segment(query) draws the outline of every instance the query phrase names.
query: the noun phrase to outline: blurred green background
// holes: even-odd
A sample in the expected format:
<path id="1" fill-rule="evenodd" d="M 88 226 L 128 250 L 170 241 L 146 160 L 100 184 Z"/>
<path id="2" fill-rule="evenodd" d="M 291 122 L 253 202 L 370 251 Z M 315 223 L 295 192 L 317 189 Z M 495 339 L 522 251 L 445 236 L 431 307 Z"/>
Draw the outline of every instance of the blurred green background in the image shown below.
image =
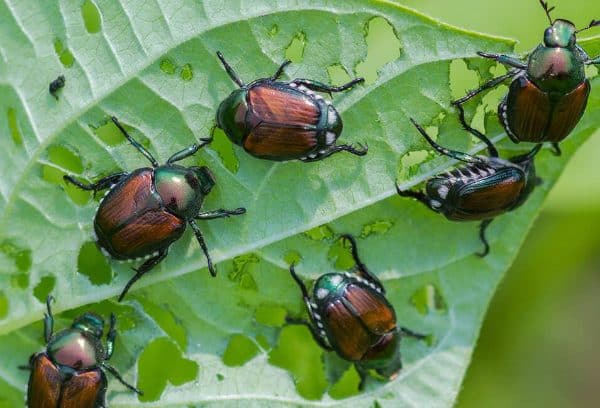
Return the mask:
<path id="1" fill-rule="evenodd" d="M 600 331 L 600 322 L 597 317 L 600 306 L 600 192 L 600 132 L 596 132 L 574 157 L 554 189 L 520 253 L 492 301 L 457 404 L 459 408 L 484 407 L 598 407 L 596 386 L 600 383 L 600 355 L 596 347 Z M 538 44 L 548 23 L 538 0 L 403 0 L 396 2 L 453 25 L 477 31 L 517 39 L 517 52 L 526 52 Z M 551 6 L 556 6 L 552 17 L 572 20 L 578 28 L 587 25 L 592 18 L 600 19 L 600 1 L 581 0 L 549 1 Z M 597 27 L 581 36 L 600 35 Z"/>

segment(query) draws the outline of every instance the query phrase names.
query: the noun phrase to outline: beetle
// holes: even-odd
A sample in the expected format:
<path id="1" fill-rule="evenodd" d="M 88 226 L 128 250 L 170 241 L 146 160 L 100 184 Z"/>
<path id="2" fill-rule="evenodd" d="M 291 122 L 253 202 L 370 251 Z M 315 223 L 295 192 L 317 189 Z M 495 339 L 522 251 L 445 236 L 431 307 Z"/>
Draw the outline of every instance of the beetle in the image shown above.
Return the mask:
<path id="1" fill-rule="evenodd" d="M 49 84 L 49 92 L 58 102 L 58 97 L 57 92 L 65 86 L 65 78 L 62 74 L 54 80 Z"/>
<path id="2" fill-rule="evenodd" d="M 568 136 L 584 113 L 590 91 L 590 83 L 585 74 L 585 65 L 600 64 L 600 56 L 591 59 L 576 42 L 576 34 L 587 29 L 600 25 L 600 21 L 594 20 L 585 28 L 577 30 L 572 22 L 562 19 L 552 20 L 550 13 L 555 7 L 549 8 L 547 2 L 539 0 L 550 23 L 549 27 L 545 30 L 543 42 L 529 54 L 527 62 L 512 56 L 482 52 L 477 53 L 482 57 L 492 59 L 511 69 L 505 74 L 492 79 L 477 89 L 470 91 L 463 97 L 452 102 L 460 111 L 461 122 L 466 129 L 473 130 L 464 119 L 463 104 L 481 92 L 497 86 L 506 80 L 512 78 L 508 92 L 498 106 L 498 117 L 506 132 L 513 142 L 552 142 L 557 155 L 561 154 L 558 143 Z"/>
<path id="3" fill-rule="evenodd" d="M 418 339 L 423 339 L 427 337 L 397 325 L 395 310 L 385 296 L 386 292 L 379 279 L 369 271 L 359 257 L 356 242 L 353 236 L 346 234 L 340 237 L 349 243 L 355 266 L 353 272 L 324 274 L 317 279 L 313 286 L 312 298 L 305 285 L 295 272 L 294 264 L 290 265 L 289 272 L 300 288 L 311 322 L 300 318 L 286 317 L 287 323 L 306 325 L 317 342 L 324 350 L 335 351 L 342 359 L 353 362 L 360 377 L 359 389 L 363 389 L 369 370 L 373 370 L 381 376 L 389 380 L 395 379 L 402 367 L 401 357 L 399 349 L 401 337 L 408 336 Z"/>
<path id="4" fill-rule="evenodd" d="M 420 125 L 411 119 L 413 124 L 421 134 L 438 153 L 463 162 L 465 165 L 437 175 L 426 181 L 425 192 L 408 190 L 402 191 L 400 186 L 395 184 L 399 196 L 415 198 L 434 211 L 443 214 L 448 220 L 459 221 L 480 220 L 480 239 L 484 245 L 484 251 L 477 254 L 482 257 L 488 255 L 490 247 L 484 232 L 495 217 L 518 208 L 525 202 L 533 190 L 542 180 L 536 176 L 534 159 L 543 144 L 538 144 L 529 152 L 506 160 L 498 157 L 498 152 L 490 141 L 482 134 L 474 129 L 480 139 L 487 140 L 489 156 L 474 156 L 461 152 L 447 149 L 435 143 Z"/>
<path id="5" fill-rule="evenodd" d="M 361 157 L 367 153 L 368 147 L 360 144 L 358 149 L 352 146 L 334 144 L 342 131 L 343 125 L 340 115 L 331 103 L 314 92 L 342 92 L 365 80 L 359 77 L 343 85 L 336 87 L 312 80 L 299 78 L 288 82 L 278 81 L 285 68 L 292 61 L 286 60 L 271 77 L 258 79 L 248 84 L 242 82 L 220 52 L 216 53 L 229 76 L 241 88 L 234 91 L 220 104 L 216 117 L 217 126 L 222 129 L 232 142 L 244 148 L 249 154 L 262 159 L 281 161 L 298 159 L 305 162 L 318 161 L 338 152 L 346 151 Z"/>
<path id="6" fill-rule="evenodd" d="M 164 165 L 159 165 L 151 153 L 131 137 L 115 117 L 110 118 L 130 143 L 149 160 L 152 166 L 138 169 L 130 173 L 123 172 L 110 175 L 90 184 L 85 184 L 68 175 L 63 176 L 65 181 L 85 190 L 96 192 L 109 188 L 97 210 L 94 220 L 94 230 L 99 246 L 110 256 L 119 260 L 146 258 L 145 262 L 135 270 L 136 274 L 129 280 L 119 297 L 120 302 L 134 283 L 166 257 L 170 245 L 181 237 L 189 223 L 206 257 L 210 274 L 214 277 L 216 273 L 210 257 L 202 234 L 194 220 L 207 220 L 244 214 L 245 208 L 230 210 L 221 209 L 213 211 L 200 212 L 205 197 L 215 185 L 215 178 L 206 166 L 183 167 L 175 163 L 192 155 L 209 143 L 213 139 L 201 139 L 202 143 L 193 145 L 172 155 Z"/>
<path id="7" fill-rule="evenodd" d="M 107 381 L 105 370 L 109 372 L 126 387 L 139 395 L 143 395 L 142 391 L 126 382 L 114 367 L 107 362 L 112 356 L 117 333 L 115 315 L 111 313 L 109 329 L 106 336 L 106 344 L 102 343 L 104 319 L 95 313 L 88 312 L 76 318 L 68 329 L 53 333 L 54 319 L 51 310 L 52 296 L 48 296 L 46 302 L 47 312 L 44 319 L 44 335 L 46 343 L 45 350 L 32 355 L 26 368 L 30 370 L 26 405 L 30 408 L 93 408 L 106 407 L 105 396 L 107 388 Z"/>

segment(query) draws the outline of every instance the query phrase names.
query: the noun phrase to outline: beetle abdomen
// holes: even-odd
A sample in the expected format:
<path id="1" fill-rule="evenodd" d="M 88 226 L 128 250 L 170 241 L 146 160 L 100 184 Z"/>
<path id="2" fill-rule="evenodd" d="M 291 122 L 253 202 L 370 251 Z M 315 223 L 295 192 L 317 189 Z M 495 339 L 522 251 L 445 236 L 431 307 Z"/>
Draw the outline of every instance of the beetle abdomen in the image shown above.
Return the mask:
<path id="1" fill-rule="evenodd" d="M 32 364 L 28 387 L 27 404 L 28 408 L 57 408 L 59 403 L 61 388 L 61 377 L 57 367 L 53 364 L 45 353 L 38 353 L 32 360 Z"/>
<path id="2" fill-rule="evenodd" d="M 162 209 L 150 210 L 131 219 L 121 228 L 110 233 L 110 235 L 98 235 L 99 244 L 105 248 L 117 259 L 128 259 L 140 257 L 147 255 L 164 248 L 181 237 L 185 229 L 186 225 L 184 220 Z"/>
<path id="3" fill-rule="evenodd" d="M 551 94 L 542 91 L 523 75 L 511 83 L 506 100 L 500 104 L 498 112 L 501 121 L 506 131 L 513 141 L 540 142 L 560 142 L 572 131 L 584 113 L 590 89 L 589 81 L 587 79 L 573 91 L 565 95 Z"/>

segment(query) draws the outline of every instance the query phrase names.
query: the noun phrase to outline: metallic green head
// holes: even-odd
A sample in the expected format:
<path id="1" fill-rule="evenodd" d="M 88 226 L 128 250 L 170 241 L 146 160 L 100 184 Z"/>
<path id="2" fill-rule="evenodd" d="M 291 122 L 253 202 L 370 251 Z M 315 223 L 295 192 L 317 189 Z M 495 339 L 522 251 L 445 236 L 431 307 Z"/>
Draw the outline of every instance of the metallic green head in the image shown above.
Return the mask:
<path id="1" fill-rule="evenodd" d="M 565 48 L 575 45 L 576 41 L 575 35 L 576 31 L 575 25 L 571 21 L 560 19 L 558 19 L 553 22 L 551 26 L 546 29 L 544 33 L 544 45 L 547 47 L 554 48 L 558 47 Z"/>
<path id="2" fill-rule="evenodd" d="M 208 168 L 204 166 L 199 167 L 195 166 L 187 168 L 182 166 L 168 165 L 156 168 L 154 181 L 156 189 L 166 207 L 175 214 L 187 220 L 193 218 L 199 211 L 204 198 L 211 190 L 215 186 L 215 181 L 214 177 Z"/>
<path id="3" fill-rule="evenodd" d="M 71 327 L 81 332 L 84 332 L 97 339 L 99 339 L 103 337 L 104 322 L 103 318 L 91 312 L 87 312 L 75 319 Z"/>

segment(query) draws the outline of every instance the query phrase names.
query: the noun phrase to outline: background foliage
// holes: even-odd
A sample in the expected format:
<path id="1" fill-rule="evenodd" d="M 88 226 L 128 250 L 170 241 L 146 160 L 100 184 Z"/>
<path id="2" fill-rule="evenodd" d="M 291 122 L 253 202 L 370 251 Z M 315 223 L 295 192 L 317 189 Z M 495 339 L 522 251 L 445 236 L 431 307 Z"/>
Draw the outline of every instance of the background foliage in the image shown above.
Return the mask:
<path id="1" fill-rule="evenodd" d="M 57 297 L 58 328 L 86 309 L 118 313 L 120 334 L 113 363 L 147 392 L 141 402 L 112 380 L 109 394 L 111 406 L 284 405 L 303 403 L 336 404 L 336 398 L 349 397 L 356 406 L 451 406 L 457 394 L 490 296 L 518 249 L 545 196 L 572 152 L 598 127 L 598 78 L 587 114 L 574 135 L 564 144 L 565 156 L 557 159 L 542 151 L 538 165 L 545 182 L 524 208 L 495 222 L 489 231 L 494 251 L 484 261 L 472 255 L 479 247 L 475 224 L 451 224 L 413 202 L 394 197 L 393 180 L 411 187 L 450 163 L 426 153 L 426 145 L 408 124 L 409 115 L 429 126 L 440 142 L 462 149 L 477 149 L 458 127 L 448 101 L 498 70 L 471 58 L 477 50 L 508 52 L 512 43 L 448 27 L 386 2 L 273 2 L 194 2 L 86 2 L 49 4 L 32 1 L 0 3 L 0 131 L 3 138 L 0 214 L 0 356 L 0 406 L 21 405 L 28 374 L 15 368 L 41 345 L 42 301 L 50 291 Z M 61 184 L 65 172 L 92 179 L 99 175 L 144 164 L 105 119 L 116 114 L 162 161 L 174 151 L 213 131 L 215 106 L 234 88 L 213 55 L 219 48 L 246 81 L 270 74 L 284 57 L 295 61 L 286 74 L 340 83 L 355 75 L 365 75 L 367 84 L 334 99 L 345 121 L 344 142 L 368 141 L 371 153 L 364 159 L 341 155 L 317 164 L 261 162 L 246 156 L 215 131 L 215 143 L 190 162 L 210 165 L 219 183 L 206 202 L 206 208 L 247 206 L 248 214 L 237 219 L 214 221 L 202 226 L 221 273 L 217 279 L 209 278 L 200 252 L 189 234 L 174 246 L 167 261 L 145 278 L 122 306 L 113 300 L 131 274 L 128 265 L 106 261 L 91 242 L 91 221 L 97 203 L 89 196 Z M 369 266 L 383 279 L 403 325 L 432 335 L 429 343 L 406 340 L 402 345 L 406 364 L 400 378 L 389 385 L 371 381 L 366 392 L 356 396 L 357 375 L 345 362 L 318 350 L 305 328 L 283 326 L 284 314 L 304 312 L 298 292 L 286 271 L 289 261 L 299 261 L 299 272 L 308 279 L 333 269 L 349 268 L 348 257 L 335 238 L 342 231 L 360 235 L 360 250 Z M 476 124 L 498 139 L 504 138 L 493 117 L 493 100 L 471 108 Z M 62 72 L 68 79 L 58 103 L 47 93 L 47 84 Z M 575 18 L 557 11 L 582 26 L 592 17 Z M 504 142 L 505 150 L 518 149 Z"/>

